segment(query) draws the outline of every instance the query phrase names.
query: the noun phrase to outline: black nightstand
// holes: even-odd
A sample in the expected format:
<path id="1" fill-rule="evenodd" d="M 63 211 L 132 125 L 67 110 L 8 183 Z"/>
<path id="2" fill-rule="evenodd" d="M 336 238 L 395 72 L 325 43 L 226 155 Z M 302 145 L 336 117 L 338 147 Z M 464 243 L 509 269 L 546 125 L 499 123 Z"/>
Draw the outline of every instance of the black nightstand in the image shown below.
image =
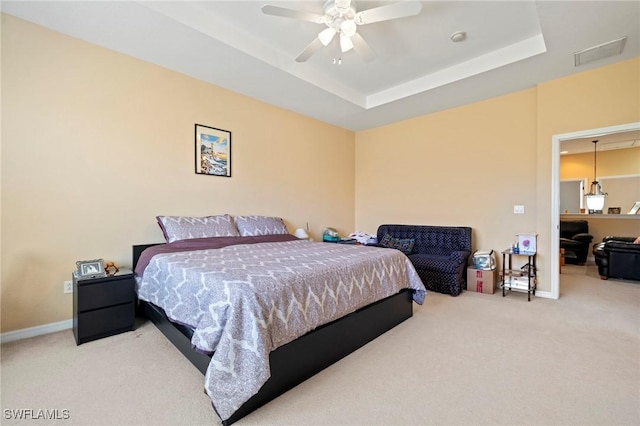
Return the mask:
<path id="1" fill-rule="evenodd" d="M 119 272 L 112 276 L 80 280 L 73 274 L 73 330 L 77 345 L 94 340 L 128 331 L 135 330 L 135 279 L 132 271 L 121 267 Z"/>

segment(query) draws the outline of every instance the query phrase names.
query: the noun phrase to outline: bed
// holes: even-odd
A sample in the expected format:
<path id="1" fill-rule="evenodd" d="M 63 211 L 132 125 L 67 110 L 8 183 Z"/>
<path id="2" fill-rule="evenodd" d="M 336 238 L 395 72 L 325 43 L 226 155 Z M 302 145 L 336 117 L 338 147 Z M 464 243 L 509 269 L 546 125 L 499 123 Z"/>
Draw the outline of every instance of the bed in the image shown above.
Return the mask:
<path id="1" fill-rule="evenodd" d="M 409 261 L 399 251 L 380 248 L 302 241 L 290 235 L 266 235 L 196 238 L 165 243 L 133 246 L 133 261 L 141 310 L 158 328 L 205 376 L 205 391 L 212 400 L 212 405 L 224 425 L 229 425 L 337 361 L 412 316 L 412 302 L 423 303 L 426 292 Z M 355 305 L 341 306 L 343 299 L 356 299 Z M 245 287 L 253 289 L 251 294 L 236 296 Z M 212 301 L 210 292 L 222 295 L 223 300 Z M 282 301 L 273 294 L 286 294 Z"/>

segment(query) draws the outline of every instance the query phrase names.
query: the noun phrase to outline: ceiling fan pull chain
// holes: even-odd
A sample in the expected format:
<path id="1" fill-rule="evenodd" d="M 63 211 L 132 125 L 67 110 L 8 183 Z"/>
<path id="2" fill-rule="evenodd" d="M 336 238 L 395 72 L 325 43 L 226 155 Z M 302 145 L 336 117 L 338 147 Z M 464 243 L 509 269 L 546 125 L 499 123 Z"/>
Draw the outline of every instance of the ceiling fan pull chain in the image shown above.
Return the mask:
<path id="1" fill-rule="evenodd" d="M 334 38 L 335 51 L 337 52 L 335 57 L 333 57 L 332 62 L 335 65 L 341 65 L 341 50 L 338 38 Z"/>

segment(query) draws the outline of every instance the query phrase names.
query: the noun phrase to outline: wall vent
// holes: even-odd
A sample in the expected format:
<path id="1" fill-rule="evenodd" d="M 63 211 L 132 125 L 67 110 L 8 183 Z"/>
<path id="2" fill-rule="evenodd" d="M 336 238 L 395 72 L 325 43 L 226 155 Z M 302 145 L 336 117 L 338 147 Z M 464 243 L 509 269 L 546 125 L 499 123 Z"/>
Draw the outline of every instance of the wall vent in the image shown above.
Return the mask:
<path id="1" fill-rule="evenodd" d="M 610 150 L 614 150 L 639 147 L 640 145 L 640 140 L 630 140 L 628 141 L 606 142 L 603 143 L 600 148 L 603 151 Z"/>
<path id="2" fill-rule="evenodd" d="M 579 51 L 574 53 L 575 66 L 577 67 L 586 63 L 623 53 L 622 52 L 626 42 L 627 37 L 625 37 L 618 39 L 592 47 Z"/>

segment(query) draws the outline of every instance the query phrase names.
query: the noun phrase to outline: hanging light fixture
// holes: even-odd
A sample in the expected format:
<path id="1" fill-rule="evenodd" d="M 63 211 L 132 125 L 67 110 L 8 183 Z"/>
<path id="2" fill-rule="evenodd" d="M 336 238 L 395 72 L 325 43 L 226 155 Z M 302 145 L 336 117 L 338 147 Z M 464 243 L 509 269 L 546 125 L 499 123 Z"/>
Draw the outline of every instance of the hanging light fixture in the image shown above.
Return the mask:
<path id="1" fill-rule="evenodd" d="M 589 214 L 602 214 L 605 198 L 608 194 L 602 192 L 601 186 L 597 180 L 596 167 L 596 161 L 597 157 L 596 150 L 598 140 L 594 140 L 594 179 L 591 184 L 589 193 L 586 194 L 586 203 Z"/>

